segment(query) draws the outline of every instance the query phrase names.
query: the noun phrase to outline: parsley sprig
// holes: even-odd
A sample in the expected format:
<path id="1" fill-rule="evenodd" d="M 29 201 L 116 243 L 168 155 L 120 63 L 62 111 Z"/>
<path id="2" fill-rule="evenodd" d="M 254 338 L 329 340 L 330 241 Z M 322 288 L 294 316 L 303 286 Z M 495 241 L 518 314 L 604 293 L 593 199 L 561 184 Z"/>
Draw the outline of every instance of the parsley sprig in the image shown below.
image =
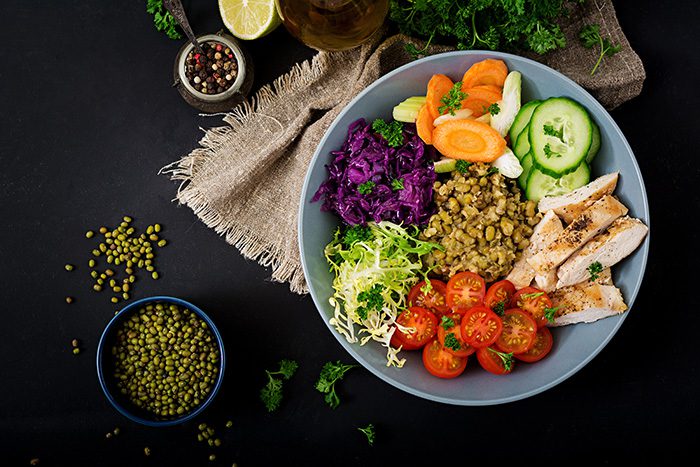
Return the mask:
<path id="1" fill-rule="evenodd" d="M 384 304 L 384 299 L 382 295 L 384 288 L 384 286 L 380 284 L 376 284 L 370 289 L 359 293 L 357 297 L 358 302 L 363 302 L 366 304 L 357 308 L 357 312 L 361 319 L 366 320 L 370 311 L 381 311 Z"/>
<path id="2" fill-rule="evenodd" d="M 473 163 L 465 160 L 457 160 L 455 170 L 463 174 L 467 174 L 469 170 L 469 168 L 472 164 Z"/>
<path id="3" fill-rule="evenodd" d="M 600 46 L 600 53 L 598 59 L 591 71 L 591 76 L 595 74 L 604 57 L 610 57 L 621 51 L 621 44 L 614 45 L 608 38 L 603 38 L 600 33 L 600 26 L 597 24 L 591 24 L 583 27 L 579 33 L 579 37 L 584 47 L 590 49 L 596 46 Z"/>
<path id="4" fill-rule="evenodd" d="M 268 377 L 268 381 L 266 385 L 260 392 L 260 397 L 269 412 L 272 412 L 278 408 L 282 400 L 283 380 L 289 380 L 294 374 L 298 367 L 298 362 L 291 360 L 284 359 L 279 362 L 279 370 L 275 371 L 265 370 Z"/>
<path id="5" fill-rule="evenodd" d="M 375 440 L 376 433 L 375 430 L 374 425 L 370 423 L 365 427 L 359 427 L 358 430 L 363 433 L 366 437 L 369 445 L 372 446 Z"/>
<path id="6" fill-rule="evenodd" d="M 162 0 L 147 0 L 146 5 L 146 10 L 148 13 L 153 15 L 153 20 L 157 30 L 160 31 L 164 31 L 167 36 L 172 39 L 182 39 L 183 37 L 177 29 L 178 23 L 169 11 L 166 10 L 163 4 Z"/>
<path id="7" fill-rule="evenodd" d="M 359 241 L 364 241 L 371 240 L 373 237 L 371 230 L 368 226 L 356 225 L 347 228 L 344 233 L 342 238 L 342 242 L 345 247 L 349 248 L 355 243 Z"/>
<path id="8" fill-rule="evenodd" d="M 334 409 L 339 406 L 340 400 L 335 389 L 336 383 L 343 378 L 346 373 L 351 369 L 356 367 L 359 365 L 347 365 L 343 364 L 339 361 L 334 362 L 336 363 L 330 362 L 325 363 L 322 369 L 315 387 L 321 393 L 325 394 L 324 399 L 329 406 Z"/>
<path id="9" fill-rule="evenodd" d="M 590 275 L 590 281 L 594 281 L 598 279 L 599 275 L 603 270 L 604 269 L 601 263 L 597 261 L 590 264 L 587 269 Z"/>
<path id="10" fill-rule="evenodd" d="M 381 119 L 375 119 L 372 124 L 372 130 L 381 135 L 387 142 L 390 147 L 399 147 L 404 143 L 403 128 L 403 124 L 400 122 L 395 120 L 388 123 Z"/>
<path id="11" fill-rule="evenodd" d="M 462 83 L 461 81 L 455 83 L 451 89 L 443 96 L 440 101 L 443 105 L 438 107 L 438 112 L 440 115 L 449 114 L 454 116 L 456 114 L 456 110 L 460 110 L 462 107 L 462 101 L 468 97 L 468 94 L 461 90 Z"/>

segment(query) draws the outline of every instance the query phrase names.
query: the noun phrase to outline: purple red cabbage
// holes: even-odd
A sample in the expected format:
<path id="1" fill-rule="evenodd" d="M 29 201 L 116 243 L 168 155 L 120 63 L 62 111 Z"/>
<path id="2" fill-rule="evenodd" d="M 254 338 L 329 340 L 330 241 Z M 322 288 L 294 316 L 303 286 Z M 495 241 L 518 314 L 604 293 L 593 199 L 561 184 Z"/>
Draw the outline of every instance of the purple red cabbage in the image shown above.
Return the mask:
<path id="1" fill-rule="evenodd" d="M 340 150 L 331 152 L 332 160 L 327 166 L 328 178 L 319 188 L 312 199 L 314 203 L 323 197 L 322 210 L 336 212 L 348 225 L 364 225 L 370 221 L 378 222 L 385 220 L 399 224 L 421 226 L 426 224 L 435 210 L 433 200 L 433 184 L 436 178 L 433 164 L 434 152 L 427 148 L 419 137 L 414 124 L 403 124 L 404 143 L 398 147 L 390 147 L 384 137 L 374 132 L 369 124 L 362 118 L 349 125 L 347 138 Z M 370 193 L 362 194 L 359 190 L 360 185 L 369 186 L 368 182 L 374 182 Z"/>

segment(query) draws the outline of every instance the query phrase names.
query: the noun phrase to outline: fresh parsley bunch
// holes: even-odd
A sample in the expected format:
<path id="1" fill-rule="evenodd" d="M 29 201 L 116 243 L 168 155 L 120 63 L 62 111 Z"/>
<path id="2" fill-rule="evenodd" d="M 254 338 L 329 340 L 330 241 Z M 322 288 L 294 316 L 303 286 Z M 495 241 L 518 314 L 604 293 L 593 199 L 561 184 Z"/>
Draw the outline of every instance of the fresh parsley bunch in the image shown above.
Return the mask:
<path id="1" fill-rule="evenodd" d="M 391 0 L 389 17 L 398 27 L 403 34 L 428 40 L 426 46 L 433 42 L 456 45 L 458 49 L 483 49 L 513 51 L 525 50 L 543 54 L 556 49 L 565 47 L 566 41 L 563 33 L 556 21 L 562 16 L 569 14 L 563 0 Z M 419 50 L 412 44 L 407 44 L 407 50 L 415 55 L 422 54 L 425 50 Z M 575 0 L 580 3 L 586 0 Z"/>
<path id="2" fill-rule="evenodd" d="M 154 16 L 153 20 L 157 30 L 160 31 L 164 31 L 169 38 L 174 39 L 180 39 L 183 37 L 177 29 L 178 23 L 169 11 L 166 10 L 163 4 L 162 0 L 147 0 L 146 5 L 146 11 Z"/>

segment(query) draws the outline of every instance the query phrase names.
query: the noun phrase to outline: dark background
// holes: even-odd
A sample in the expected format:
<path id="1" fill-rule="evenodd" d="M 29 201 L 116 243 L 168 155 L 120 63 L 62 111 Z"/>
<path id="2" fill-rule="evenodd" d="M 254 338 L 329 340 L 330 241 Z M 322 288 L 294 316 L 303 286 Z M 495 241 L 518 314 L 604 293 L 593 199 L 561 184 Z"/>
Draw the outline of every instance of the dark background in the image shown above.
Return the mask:
<path id="1" fill-rule="evenodd" d="M 0 247 L 0 465 L 24 465 L 37 456 L 43 465 L 207 465 L 210 449 L 196 441 L 196 424 L 203 421 L 215 425 L 225 444 L 216 450 L 218 465 L 389 465 L 432 461 L 465 463 L 502 457 L 550 463 L 589 458 L 601 463 L 620 458 L 664 456 L 666 460 L 696 453 L 700 418 L 697 358 L 699 319 L 696 296 L 698 180 L 698 62 L 696 11 L 692 2 L 616 1 L 620 24 L 644 63 L 648 74 L 642 95 L 611 112 L 634 150 L 645 179 L 651 210 L 651 251 L 643 287 L 625 324 L 602 352 L 583 369 L 551 390 L 521 401 L 490 407 L 458 407 L 438 404 L 406 394 L 359 368 L 349 373 L 339 387 L 342 404 L 333 412 L 312 387 L 323 364 L 329 360 L 351 361 L 319 317 L 310 298 L 290 294 L 287 285 L 270 282 L 269 271 L 247 260 L 195 217 L 191 210 L 172 202 L 178 185 L 157 171 L 195 148 L 204 128 L 221 123 L 217 117 L 200 117 L 171 86 L 173 60 L 181 44 L 156 31 L 142 1 L 96 1 L 88 2 L 5 0 L 0 7 L 0 209 L 2 225 Z M 103 397 L 95 373 L 95 350 L 101 330 L 116 310 L 104 294 L 91 293 L 87 264 L 92 243 L 84 238 L 85 230 L 114 225 L 128 213 L 138 227 L 160 221 L 170 244 L 157 259 L 162 279 L 138 281 L 136 298 L 163 293 L 191 300 L 210 314 L 224 335 L 229 360 L 224 385 L 213 406 L 194 422 L 164 430 L 135 425 L 117 413 Z M 255 89 L 288 70 L 291 65 L 314 54 L 280 28 L 265 38 L 246 44 L 256 65 Z M 264 371 L 282 358 L 297 359 L 301 370 L 286 386 L 283 407 L 268 415 L 257 396 L 265 381 Z M 187 12 L 197 33 L 213 32 L 222 27 L 215 0 L 191 2 Z M 356 427 L 372 422 L 377 427 L 377 444 L 370 448 Z M 80 338 L 84 352 L 74 357 L 69 347 L 71 339 Z M 107 441 L 104 434 L 119 425 L 121 436 Z M 77 264 L 77 271 L 64 272 L 64 263 Z M 63 302 L 66 295 L 77 297 L 72 306 Z M 229 431 L 222 427 L 228 418 L 235 423 Z M 142 453 L 146 445 L 153 451 L 148 459 Z"/>

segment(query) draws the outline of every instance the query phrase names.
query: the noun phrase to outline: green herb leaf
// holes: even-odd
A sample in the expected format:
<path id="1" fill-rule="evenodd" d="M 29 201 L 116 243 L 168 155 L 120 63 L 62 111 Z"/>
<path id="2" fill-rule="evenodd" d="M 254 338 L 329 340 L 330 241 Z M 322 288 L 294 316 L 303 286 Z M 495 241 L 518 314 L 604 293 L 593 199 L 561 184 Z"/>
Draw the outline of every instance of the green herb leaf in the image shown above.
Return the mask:
<path id="1" fill-rule="evenodd" d="M 453 328 L 456 324 L 454 320 L 451 318 L 445 315 L 441 316 L 441 321 L 440 326 L 444 328 L 446 331 Z"/>
<path id="2" fill-rule="evenodd" d="M 372 232 L 368 226 L 356 225 L 348 228 L 345 232 L 342 238 L 342 243 L 346 248 L 350 248 L 354 243 L 361 241 L 370 241 L 373 237 Z"/>
<path id="3" fill-rule="evenodd" d="M 340 401 L 335 389 L 336 383 L 343 378 L 346 373 L 351 369 L 356 367 L 359 365 L 347 365 L 343 364 L 339 361 L 334 362 L 336 363 L 330 362 L 325 363 L 314 387 L 321 393 L 325 394 L 324 399 L 329 406 L 334 409 L 339 405 Z"/>
<path id="4" fill-rule="evenodd" d="M 500 316 L 503 316 L 505 311 L 505 300 L 502 300 L 493 305 L 492 310 L 497 314 Z"/>
<path id="5" fill-rule="evenodd" d="M 600 273 L 602 272 L 603 268 L 602 264 L 597 261 L 590 264 L 587 269 L 590 275 L 589 281 L 594 281 L 598 279 Z"/>
<path id="6" fill-rule="evenodd" d="M 500 113 L 500 109 L 501 110 L 498 104 L 498 103 L 493 102 L 489 107 L 488 105 L 487 111 L 491 114 L 489 115 L 494 116 Z"/>
<path id="7" fill-rule="evenodd" d="M 600 33 L 600 26 L 594 23 L 583 27 L 579 33 L 579 38 L 584 47 L 588 48 L 592 48 L 596 46 L 600 46 L 600 54 L 595 64 L 592 69 L 590 74 L 594 75 L 602 61 L 603 57 L 610 57 L 621 51 L 621 44 L 614 45 L 608 38 L 603 38 Z"/>
<path id="8" fill-rule="evenodd" d="M 546 143 L 543 149 L 544 152 L 547 158 L 555 157 L 558 158 L 562 155 L 553 151 L 552 151 L 551 147 L 549 143 Z"/>
<path id="9" fill-rule="evenodd" d="M 443 96 L 440 101 L 443 105 L 438 107 L 438 111 L 440 115 L 448 113 L 451 115 L 455 115 L 455 111 L 462 108 L 462 101 L 468 97 L 467 93 L 461 91 L 462 81 L 455 83 L 451 89 Z"/>
<path id="10" fill-rule="evenodd" d="M 358 430 L 362 432 L 366 437 L 369 445 L 372 446 L 375 440 L 375 429 L 372 423 L 363 428 L 358 428 Z"/>
<path id="11" fill-rule="evenodd" d="M 375 284 L 370 290 L 364 291 L 358 294 L 357 299 L 358 302 L 364 302 L 366 305 L 358 307 L 358 314 L 362 320 L 367 319 L 369 311 L 381 311 L 384 304 L 384 299 L 381 295 L 385 287 L 380 284 Z"/>
<path id="12" fill-rule="evenodd" d="M 465 160 L 457 160 L 455 170 L 463 174 L 464 174 L 468 173 L 469 169 L 469 168 L 472 164 L 473 163 Z"/>
<path id="13" fill-rule="evenodd" d="M 454 333 L 450 332 L 445 335 L 444 343 L 444 347 L 448 348 L 454 351 L 459 351 L 462 347 L 461 343 L 459 341 L 456 337 Z"/>
<path id="14" fill-rule="evenodd" d="M 404 189 L 403 178 L 401 179 L 393 179 L 391 183 L 392 190 L 395 191 L 403 190 Z"/>
<path id="15" fill-rule="evenodd" d="M 372 129 L 383 137 L 387 142 L 390 147 L 399 147 L 404 143 L 403 128 L 403 124 L 400 122 L 395 120 L 389 123 L 386 122 L 382 119 L 375 119 L 372 124 Z"/>
<path id="16" fill-rule="evenodd" d="M 561 308 L 559 307 L 546 307 L 544 310 L 544 315 L 547 320 L 551 323 L 553 323 L 555 319 L 555 316 L 556 312 Z"/>
<path id="17" fill-rule="evenodd" d="M 178 23 L 169 11 L 166 10 L 163 4 L 162 0 L 147 0 L 146 5 L 146 11 L 153 16 L 155 26 L 157 30 L 165 32 L 168 37 L 172 39 L 182 39 L 183 37 L 177 29 Z"/>
<path id="18" fill-rule="evenodd" d="M 269 412 L 276 410 L 279 406 L 282 400 L 283 380 L 289 380 L 294 374 L 298 367 L 298 362 L 291 360 L 284 359 L 279 362 L 279 369 L 276 371 L 265 370 L 269 380 L 266 385 L 260 392 L 260 397 Z"/>
<path id="19" fill-rule="evenodd" d="M 499 169 L 497 167 L 491 166 L 487 171 L 486 175 L 491 175 L 497 173 L 499 173 Z"/>
<path id="20" fill-rule="evenodd" d="M 553 136 L 561 140 L 563 140 L 563 128 L 556 130 L 552 125 L 546 124 L 544 125 L 543 126 L 543 131 L 545 135 Z"/>
<path id="21" fill-rule="evenodd" d="M 506 371 L 510 371 L 512 369 L 513 361 L 513 353 L 506 353 L 498 351 L 490 347 L 488 349 L 492 352 L 499 356 L 503 363 L 504 367 Z"/>
<path id="22" fill-rule="evenodd" d="M 359 187 L 357 188 L 359 193 L 364 195 L 371 194 L 373 190 L 373 189 L 376 185 L 376 183 L 372 181 L 367 181 L 357 186 Z"/>

